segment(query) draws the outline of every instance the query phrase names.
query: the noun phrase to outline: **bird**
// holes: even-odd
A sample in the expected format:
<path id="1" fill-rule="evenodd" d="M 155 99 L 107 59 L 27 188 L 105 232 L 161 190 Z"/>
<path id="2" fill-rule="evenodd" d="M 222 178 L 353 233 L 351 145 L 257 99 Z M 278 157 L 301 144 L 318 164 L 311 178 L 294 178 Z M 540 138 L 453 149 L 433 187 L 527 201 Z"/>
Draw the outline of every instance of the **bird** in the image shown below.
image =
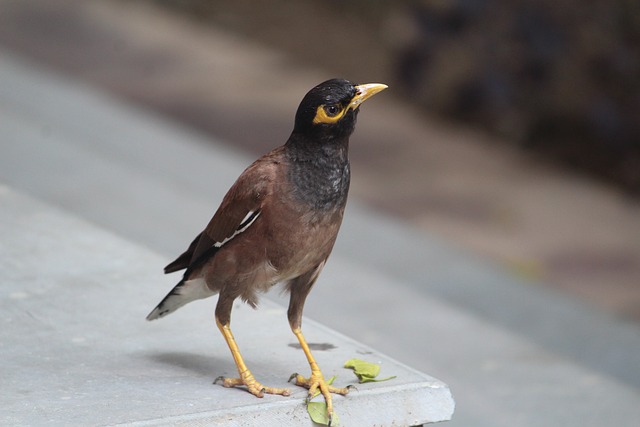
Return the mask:
<path id="1" fill-rule="evenodd" d="M 182 278 L 145 319 L 152 320 L 166 316 L 189 302 L 219 294 L 215 310 L 215 321 L 230 350 L 239 374 L 236 378 L 219 378 L 225 387 L 241 386 L 257 397 L 263 397 L 265 393 L 286 396 L 291 395 L 289 389 L 267 387 L 257 381 L 245 363 L 230 327 L 233 302 L 238 298 L 256 309 L 259 295 L 281 282 L 290 295 L 287 315 L 291 330 L 298 340 L 311 369 L 310 377 L 293 374 L 294 384 L 308 388 L 307 400 L 319 391 L 325 399 L 329 420 L 333 414 L 332 393 L 347 395 L 349 388 L 338 388 L 328 384 L 311 352 L 301 328 L 305 301 L 332 251 L 343 217 L 350 185 L 349 140 L 354 131 L 361 103 L 388 87 L 381 83 L 356 84 L 344 79 L 333 78 L 313 87 L 303 98 L 296 111 L 293 130 L 285 143 L 262 156 L 245 169 L 228 191 L 209 223 L 180 256 L 164 268 L 165 274 L 185 270 Z"/>

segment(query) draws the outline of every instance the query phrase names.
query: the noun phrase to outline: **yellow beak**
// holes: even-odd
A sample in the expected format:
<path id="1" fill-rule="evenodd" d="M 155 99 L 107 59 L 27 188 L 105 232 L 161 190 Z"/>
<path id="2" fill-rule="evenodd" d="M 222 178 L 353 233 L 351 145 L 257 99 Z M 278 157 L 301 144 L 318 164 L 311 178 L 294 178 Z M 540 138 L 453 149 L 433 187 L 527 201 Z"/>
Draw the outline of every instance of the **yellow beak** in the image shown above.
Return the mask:
<path id="1" fill-rule="evenodd" d="M 348 108 L 355 109 L 366 100 L 376 94 L 387 88 L 388 86 L 384 84 L 374 83 L 368 84 L 356 85 L 356 94 L 351 101 Z"/>

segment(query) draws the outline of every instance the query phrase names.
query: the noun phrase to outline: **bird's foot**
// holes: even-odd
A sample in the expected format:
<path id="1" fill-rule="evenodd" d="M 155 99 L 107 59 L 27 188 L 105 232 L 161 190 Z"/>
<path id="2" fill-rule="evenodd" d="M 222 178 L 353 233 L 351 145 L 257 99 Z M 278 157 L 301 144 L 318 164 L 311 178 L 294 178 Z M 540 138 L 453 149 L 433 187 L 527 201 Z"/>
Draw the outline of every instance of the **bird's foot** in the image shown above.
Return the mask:
<path id="1" fill-rule="evenodd" d="M 313 372 L 310 377 L 306 378 L 298 374 L 293 374 L 289 380 L 295 379 L 295 384 L 309 389 L 307 397 L 307 402 L 311 400 L 318 393 L 322 394 L 326 403 L 329 420 L 331 420 L 333 413 L 333 406 L 331 393 L 334 393 L 344 395 L 348 394 L 350 387 L 341 388 L 335 387 L 327 383 L 321 372 Z"/>
<path id="2" fill-rule="evenodd" d="M 288 381 L 295 379 L 295 384 L 309 389 L 308 396 L 309 400 L 316 395 L 317 392 L 321 393 L 325 398 L 331 399 L 330 393 L 334 393 L 344 395 L 348 394 L 351 387 L 339 388 L 328 384 L 321 373 L 313 374 L 308 379 L 298 374 L 293 374 Z"/>
<path id="3" fill-rule="evenodd" d="M 213 382 L 216 383 L 222 380 L 222 385 L 228 388 L 240 386 L 245 386 L 249 392 L 257 397 L 262 398 L 265 393 L 286 396 L 290 396 L 290 390 L 285 388 L 277 388 L 267 387 L 258 382 L 248 370 L 242 373 L 240 378 L 231 378 L 219 377 Z"/>

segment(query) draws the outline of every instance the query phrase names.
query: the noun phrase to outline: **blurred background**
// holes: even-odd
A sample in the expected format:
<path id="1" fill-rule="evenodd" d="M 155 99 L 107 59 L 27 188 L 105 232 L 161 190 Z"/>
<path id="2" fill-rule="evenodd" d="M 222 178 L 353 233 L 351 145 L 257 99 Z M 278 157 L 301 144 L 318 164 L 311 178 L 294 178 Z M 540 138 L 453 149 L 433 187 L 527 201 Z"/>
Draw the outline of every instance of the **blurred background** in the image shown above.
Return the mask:
<path id="1" fill-rule="evenodd" d="M 518 274 L 536 278 L 629 318 L 640 320 L 640 219 L 637 195 L 640 179 L 640 7 L 633 1 L 575 3 L 569 0 L 536 2 L 487 0 L 377 1 L 275 1 L 271 2 L 182 0 L 76 2 L 56 0 L 45 2 L 4 1 L 0 24 L 0 44 L 8 49 L 208 133 L 255 156 L 283 142 L 290 132 L 294 108 L 308 88 L 327 78 L 339 75 L 357 82 L 383 81 L 392 87 L 360 126 L 352 151 L 354 195 L 371 206 L 506 265 Z"/>
<path id="2" fill-rule="evenodd" d="M 297 103 L 310 87 L 331 77 L 344 77 L 356 82 L 384 82 L 391 87 L 365 107 L 351 145 L 353 201 L 423 236 L 434 236 L 455 249 L 481 260 L 532 286 L 550 289 L 559 298 L 573 300 L 622 324 L 635 338 L 640 324 L 640 13 L 638 1 L 510 0 L 339 1 L 155 0 L 54 0 L 40 1 L 4 0 L 0 2 L 0 48 L 34 64 L 207 135 L 250 160 L 284 142 L 290 132 Z M 169 251 L 161 242 L 152 250 Z"/>

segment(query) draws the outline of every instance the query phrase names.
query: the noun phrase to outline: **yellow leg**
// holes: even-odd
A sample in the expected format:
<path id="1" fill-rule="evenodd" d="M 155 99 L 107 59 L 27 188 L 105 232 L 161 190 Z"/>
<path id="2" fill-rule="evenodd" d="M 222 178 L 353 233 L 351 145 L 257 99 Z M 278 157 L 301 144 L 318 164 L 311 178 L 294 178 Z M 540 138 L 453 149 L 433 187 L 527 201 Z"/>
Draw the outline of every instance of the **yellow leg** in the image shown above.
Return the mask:
<path id="1" fill-rule="evenodd" d="M 224 325 L 216 319 L 216 323 L 222 334 L 232 354 L 239 373 L 239 378 L 223 378 L 223 387 L 246 386 L 249 392 L 258 397 L 263 397 L 265 393 L 282 395 L 287 397 L 290 393 L 289 389 L 282 388 L 273 388 L 264 386 L 256 380 L 244 362 L 230 328 L 229 324 Z"/>
<path id="2" fill-rule="evenodd" d="M 317 364 L 301 331 L 298 327 L 297 329 L 293 329 L 293 332 L 297 337 L 311 368 L 311 375 L 308 379 L 300 375 L 295 375 L 296 385 L 305 387 L 309 389 L 308 398 L 310 399 L 316 392 L 319 389 L 325 400 L 327 406 L 327 410 L 330 420 L 333 413 L 332 397 L 330 393 L 337 393 L 345 396 L 350 390 L 347 388 L 337 388 L 327 384 L 321 371 Z"/>

